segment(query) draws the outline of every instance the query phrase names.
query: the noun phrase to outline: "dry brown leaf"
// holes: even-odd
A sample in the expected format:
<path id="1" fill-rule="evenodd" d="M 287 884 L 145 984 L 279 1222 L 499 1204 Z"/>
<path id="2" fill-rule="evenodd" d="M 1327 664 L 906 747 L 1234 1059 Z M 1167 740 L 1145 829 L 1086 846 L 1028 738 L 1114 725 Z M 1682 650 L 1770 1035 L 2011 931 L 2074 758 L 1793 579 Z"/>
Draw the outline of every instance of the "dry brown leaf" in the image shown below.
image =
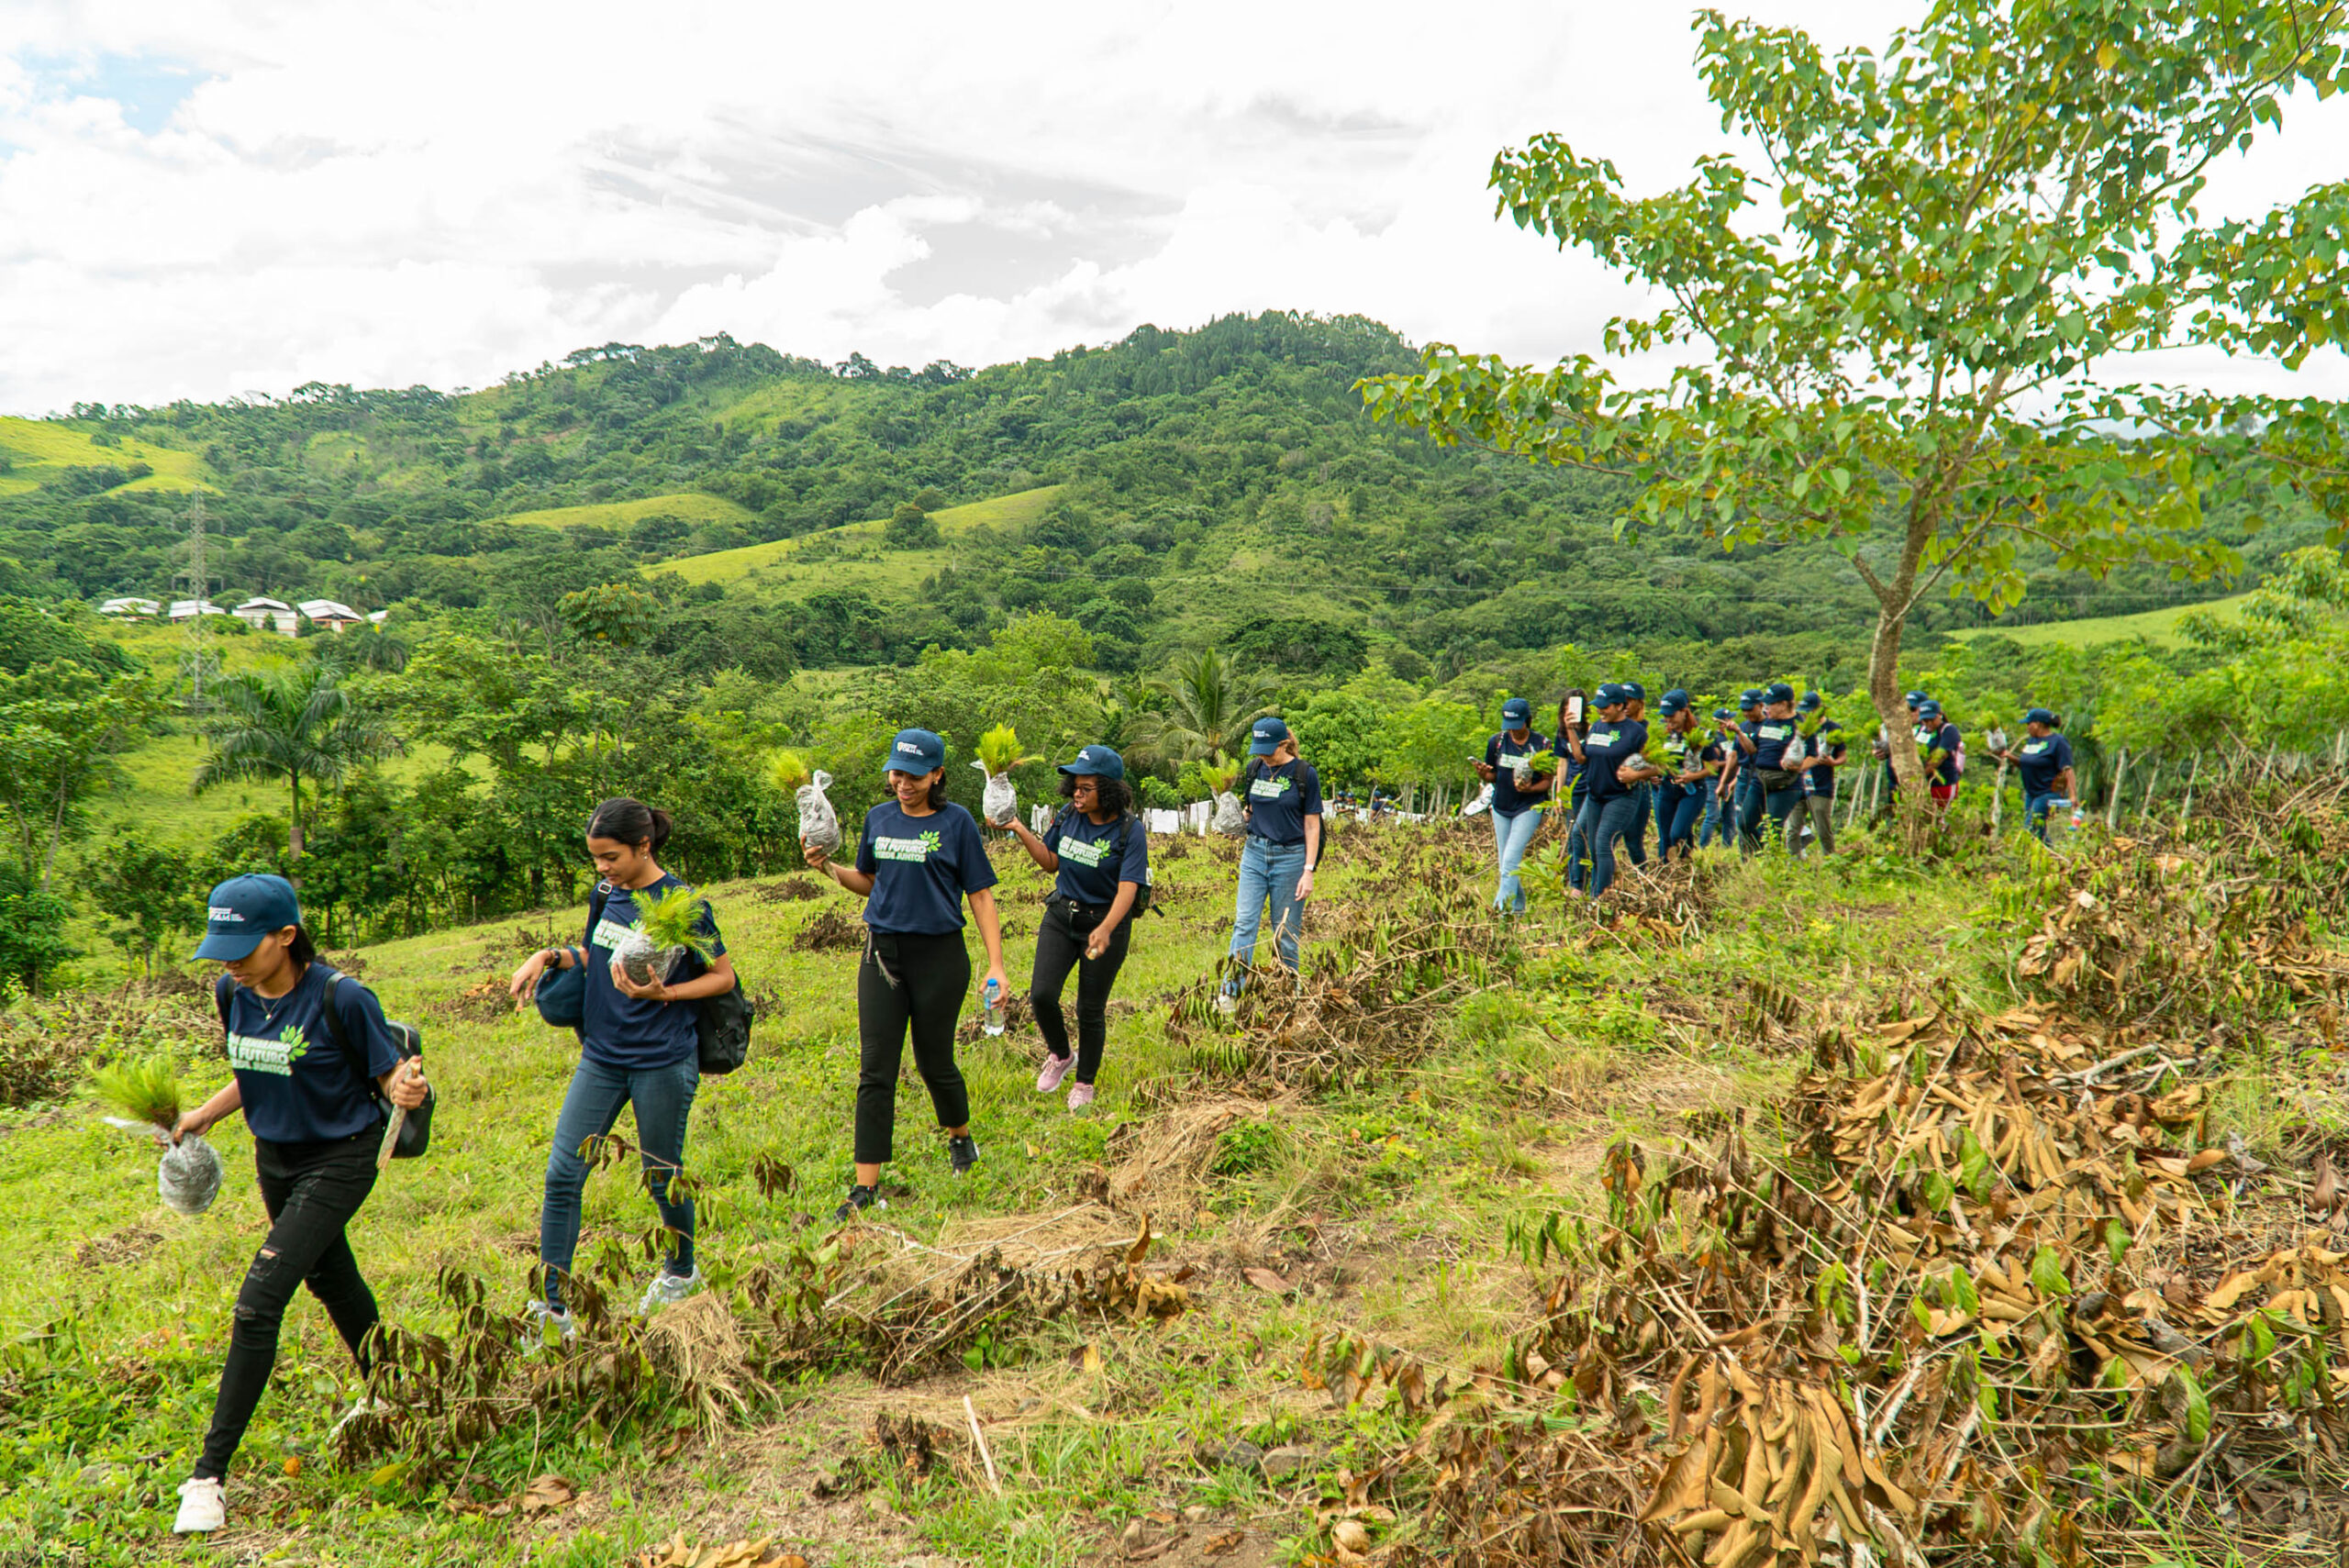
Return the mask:
<path id="1" fill-rule="evenodd" d="M 557 1510 L 569 1506 L 576 1500 L 577 1491 L 573 1485 L 559 1474 L 548 1473 L 539 1476 L 527 1485 L 518 1500 L 519 1508 L 527 1514 Z"/>
<path id="2" fill-rule="evenodd" d="M 1226 1555 L 1236 1550 L 1244 1539 L 1244 1530 L 1234 1529 L 1215 1536 L 1202 1545 L 1203 1553 L 1209 1556 Z"/>
<path id="3" fill-rule="evenodd" d="M 1242 1269 L 1243 1276 L 1250 1284 L 1265 1292 L 1279 1295 L 1290 1294 L 1295 1287 L 1279 1273 L 1270 1269 L 1259 1266 L 1252 1266 Z"/>

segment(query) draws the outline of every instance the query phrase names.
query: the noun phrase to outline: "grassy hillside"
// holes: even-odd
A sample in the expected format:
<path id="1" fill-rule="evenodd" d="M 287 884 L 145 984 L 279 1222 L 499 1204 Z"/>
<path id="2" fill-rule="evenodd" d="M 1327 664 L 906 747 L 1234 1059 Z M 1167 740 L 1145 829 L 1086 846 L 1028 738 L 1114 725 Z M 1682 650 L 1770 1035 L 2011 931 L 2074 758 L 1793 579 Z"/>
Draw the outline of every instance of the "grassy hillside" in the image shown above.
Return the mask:
<path id="1" fill-rule="evenodd" d="M 121 437 L 115 444 L 103 445 L 95 438 L 106 434 L 103 427 L 83 421 L 65 422 L 0 416 L 0 457 L 7 470 L 0 473 L 0 495 L 28 495 L 65 478 L 71 469 L 128 468 L 131 463 L 144 463 L 153 472 L 112 487 L 118 492 L 176 492 L 210 487 L 204 479 L 202 462 L 195 453 L 162 445 L 146 434 Z"/>
<path id="2" fill-rule="evenodd" d="M 681 492 L 634 500 L 534 510 L 511 515 L 502 520 L 509 524 L 560 527 L 595 526 L 620 530 L 646 517 L 663 515 L 678 517 L 688 523 L 750 524 L 754 515 L 738 504 L 720 497 L 692 492 Z"/>
<path id="3" fill-rule="evenodd" d="M 806 587 L 838 584 L 842 575 L 837 562 L 854 562 L 854 570 L 847 574 L 853 584 L 881 594 L 900 595 L 956 559 L 955 538 L 982 527 L 1012 529 L 1033 523 L 1062 493 L 1063 486 L 1052 485 L 941 510 L 931 515 L 944 539 L 938 548 L 885 551 L 879 541 L 885 523 L 877 520 L 847 525 L 799 537 L 669 561 L 647 571 L 677 573 L 689 584 L 756 582 L 779 587 L 800 582 Z"/>
<path id="4" fill-rule="evenodd" d="M 2091 617 L 2008 628 L 1995 627 L 1953 632 L 1954 637 L 1965 638 L 1991 635 L 2005 637 L 2027 648 L 2055 646 L 2084 648 L 2133 639 L 2143 639 L 2162 647 L 2176 647 L 2183 640 L 2176 628 L 2184 615 L 2205 610 L 2223 620 L 2232 619 L 2246 595 L 2237 595 L 2199 605 L 2185 605 L 2131 615 Z"/>

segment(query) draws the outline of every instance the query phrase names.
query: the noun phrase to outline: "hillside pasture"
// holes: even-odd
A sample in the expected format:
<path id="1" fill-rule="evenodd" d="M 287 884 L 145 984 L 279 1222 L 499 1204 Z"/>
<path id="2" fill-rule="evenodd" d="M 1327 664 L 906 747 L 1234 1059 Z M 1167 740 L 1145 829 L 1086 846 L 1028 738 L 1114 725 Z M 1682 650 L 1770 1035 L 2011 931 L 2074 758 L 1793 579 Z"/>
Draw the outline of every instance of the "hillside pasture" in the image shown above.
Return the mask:
<path id="1" fill-rule="evenodd" d="M 2187 614 L 2208 610 L 2224 622 L 2236 618 L 2248 594 L 2223 598 L 2134 614 L 2011 627 L 1993 626 L 1952 632 L 1959 639 L 1994 635 L 2008 638 L 2026 648 L 2063 647 L 2086 648 L 2142 638 L 2162 648 L 2176 647 L 2183 641 L 2178 624 Z"/>
<path id="2" fill-rule="evenodd" d="M 694 492 L 680 492 L 637 499 L 526 511 L 501 519 L 508 524 L 567 528 L 593 525 L 620 530 L 647 517 L 663 515 L 676 517 L 691 524 L 748 524 L 755 520 L 752 514 L 738 504 L 725 498 Z"/>
<path id="3" fill-rule="evenodd" d="M 805 582 L 811 588 L 832 584 L 833 575 L 826 567 L 843 558 L 861 564 L 856 584 L 879 593 L 910 590 L 935 571 L 952 562 L 956 536 L 981 528 L 1006 528 L 1025 526 L 1040 516 L 1062 492 L 1062 486 L 1046 486 L 931 513 L 944 539 L 937 549 L 890 551 L 882 547 L 883 520 L 861 522 L 788 539 L 667 562 L 647 568 L 649 573 L 675 573 L 690 584 L 717 583 L 729 584 L 751 579 L 776 585 Z"/>
<path id="4" fill-rule="evenodd" d="M 123 437 L 119 445 L 101 446 L 93 439 L 94 432 L 82 423 L 0 416 L 0 457 L 8 461 L 8 472 L 0 473 L 0 496 L 35 491 L 73 467 L 127 466 L 133 462 L 146 462 L 154 472 L 115 488 L 119 491 L 187 491 L 210 488 L 201 459 L 194 452 L 161 446 L 143 437 Z"/>

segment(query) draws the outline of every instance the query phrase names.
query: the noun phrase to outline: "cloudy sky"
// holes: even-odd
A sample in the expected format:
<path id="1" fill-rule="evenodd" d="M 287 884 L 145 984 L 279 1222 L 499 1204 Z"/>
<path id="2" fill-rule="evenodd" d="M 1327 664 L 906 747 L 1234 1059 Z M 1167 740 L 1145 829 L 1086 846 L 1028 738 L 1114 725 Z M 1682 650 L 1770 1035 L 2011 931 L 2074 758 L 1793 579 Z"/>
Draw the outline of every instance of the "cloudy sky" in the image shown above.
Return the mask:
<path id="1" fill-rule="evenodd" d="M 79 399 L 147 402 L 286 390 L 306 381 L 475 386 L 587 344 L 684 340 L 719 330 L 811 357 L 977 365 L 1267 306 L 1374 315 L 1405 332 L 1539 361 L 1588 350 L 1606 317 L 1635 303 L 1593 265 L 1494 221 L 1483 178 L 1495 149 L 1546 128 L 1613 158 L 1636 189 L 1673 183 L 1720 135 L 1690 67 L 1689 7 L 1587 0 L 1454 11 L 1398 4 L 841 6 L 302 0 L 0 0 L 0 412 L 45 413 Z M 2222 173 L 2207 210 L 2251 209 L 2348 171 L 2349 109 L 2336 98 Z M 1804 25 L 1834 44 L 1877 41 L 1903 4 L 1751 0 L 1744 13 Z M 2147 369 L 2166 378 L 2349 395 L 2349 363 L 2335 350 L 2300 377 L 2184 356 Z"/>

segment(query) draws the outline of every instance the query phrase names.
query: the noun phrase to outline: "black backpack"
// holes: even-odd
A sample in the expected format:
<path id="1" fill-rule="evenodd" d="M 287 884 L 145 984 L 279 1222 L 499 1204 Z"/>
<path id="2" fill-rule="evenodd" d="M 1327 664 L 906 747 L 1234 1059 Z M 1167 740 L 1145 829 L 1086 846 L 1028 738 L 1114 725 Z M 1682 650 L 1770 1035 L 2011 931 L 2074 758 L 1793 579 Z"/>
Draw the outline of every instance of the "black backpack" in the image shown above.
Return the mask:
<path id="1" fill-rule="evenodd" d="M 378 1108 L 389 1118 L 393 1106 L 344 1029 L 335 1005 L 335 989 L 349 977 L 323 964 L 328 973 L 328 995 L 322 1012 L 328 1031 Z M 417 1158 L 428 1151 L 438 1091 L 429 1084 L 425 1103 L 406 1112 L 392 1154 L 395 1159 Z M 400 1061 L 421 1056 L 421 1031 L 412 1023 L 385 1019 Z M 226 1035 L 229 1026 L 230 1001 L 237 983 L 225 973 L 215 981 L 216 1009 Z"/>
<path id="2" fill-rule="evenodd" d="M 698 1071 L 707 1076 L 722 1076 L 740 1067 L 747 1060 L 755 1014 L 744 992 L 738 969 L 734 985 L 729 992 L 694 1001 Z M 583 967 L 592 949 L 593 935 L 613 890 L 609 882 L 599 882 L 590 896 L 585 930 L 588 945 L 579 952 Z"/>

